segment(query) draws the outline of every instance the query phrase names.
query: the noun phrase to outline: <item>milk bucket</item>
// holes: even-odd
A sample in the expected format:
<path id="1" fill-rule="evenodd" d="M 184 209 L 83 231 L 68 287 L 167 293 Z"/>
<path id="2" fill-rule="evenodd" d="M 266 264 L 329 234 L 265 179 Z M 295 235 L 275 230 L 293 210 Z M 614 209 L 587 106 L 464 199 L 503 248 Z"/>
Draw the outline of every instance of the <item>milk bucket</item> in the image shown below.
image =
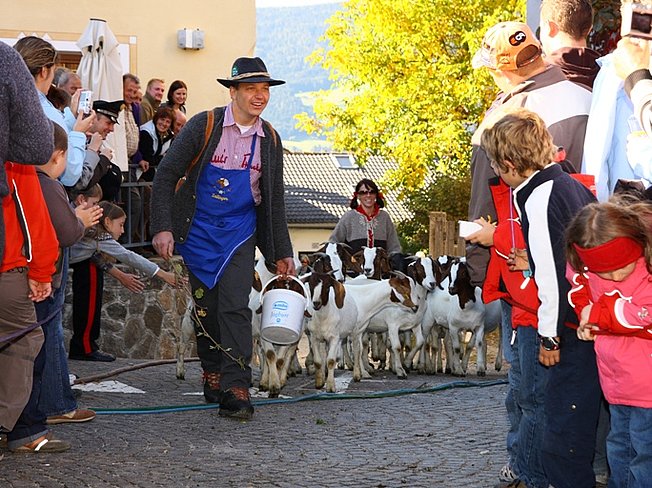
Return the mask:
<path id="1" fill-rule="evenodd" d="M 278 280 L 281 276 L 275 276 L 264 285 L 260 298 L 262 309 L 260 337 L 269 342 L 281 345 L 289 345 L 298 342 L 301 336 L 305 310 L 308 298 L 303 283 L 294 276 L 287 276 L 294 280 L 301 286 L 302 294 L 290 289 L 266 289 L 273 281 Z"/>

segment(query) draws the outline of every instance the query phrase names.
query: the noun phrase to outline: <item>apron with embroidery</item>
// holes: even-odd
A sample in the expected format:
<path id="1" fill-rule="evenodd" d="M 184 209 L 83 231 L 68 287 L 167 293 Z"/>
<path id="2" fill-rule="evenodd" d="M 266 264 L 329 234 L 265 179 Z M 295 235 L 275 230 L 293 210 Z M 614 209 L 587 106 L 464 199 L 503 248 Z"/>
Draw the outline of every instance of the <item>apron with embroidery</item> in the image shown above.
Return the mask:
<path id="1" fill-rule="evenodd" d="M 197 204 L 192 224 L 185 243 L 176 245 L 190 271 L 205 285 L 210 289 L 216 285 L 237 249 L 254 235 L 256 227 L 256 213 L 255 204 L 251 189 L 250 175 L 257 135 L 253 134 L 250 155 L 246 169 L 223 169 L 208 163 L 200 176 L 197 186 Z"/>

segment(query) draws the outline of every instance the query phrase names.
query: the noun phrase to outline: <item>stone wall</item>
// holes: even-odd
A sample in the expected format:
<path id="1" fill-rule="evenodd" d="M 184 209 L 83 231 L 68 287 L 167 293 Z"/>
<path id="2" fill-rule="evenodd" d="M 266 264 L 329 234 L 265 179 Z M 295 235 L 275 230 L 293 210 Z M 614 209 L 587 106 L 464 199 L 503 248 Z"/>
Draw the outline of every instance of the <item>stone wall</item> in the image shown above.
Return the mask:
<path id="1" fill-rule="evenodd" d="M 185 291 L 173 289 L 161 279 L 141 277 L 146 286 L 142 293 L 134 293 L 125 288 L 113 277 L 105 273 L 99 345 L 101 350 L 121 357 L 143 359 L 170 359 L 176 357 L 177 345 L 181 337 L 181 319 L 185 313 L 188 296 Z M 63 321 L 66 347 L 72 334 L 72 269 L 67 286 Z M 136 273 L 132 268 L 118 264 L 121 270 L 128 273 Z M 196 356 L 196 347 L 193 343 L 192 348 L 185 356 Z M 151 259 L 166 270 L 166 265 L 158 258 Z"/>

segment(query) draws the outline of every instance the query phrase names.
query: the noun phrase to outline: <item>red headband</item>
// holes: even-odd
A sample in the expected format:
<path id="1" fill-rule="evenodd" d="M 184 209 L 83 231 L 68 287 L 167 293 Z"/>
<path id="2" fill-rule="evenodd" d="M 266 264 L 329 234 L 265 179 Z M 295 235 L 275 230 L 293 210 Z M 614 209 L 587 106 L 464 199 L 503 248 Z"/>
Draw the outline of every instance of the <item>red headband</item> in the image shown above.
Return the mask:
<path id="1" fill-rule="evenodd" d="M 607 272 L 616 270 L 622 268 L 635 261 L 643 255 L 643 248 L 640 243 L 628 237 L 617 237 L 603 244 L 589 248 L 583 248 L 574 243 L 573 246 L 579 257 L 586 267 L 593 272 Z"/>

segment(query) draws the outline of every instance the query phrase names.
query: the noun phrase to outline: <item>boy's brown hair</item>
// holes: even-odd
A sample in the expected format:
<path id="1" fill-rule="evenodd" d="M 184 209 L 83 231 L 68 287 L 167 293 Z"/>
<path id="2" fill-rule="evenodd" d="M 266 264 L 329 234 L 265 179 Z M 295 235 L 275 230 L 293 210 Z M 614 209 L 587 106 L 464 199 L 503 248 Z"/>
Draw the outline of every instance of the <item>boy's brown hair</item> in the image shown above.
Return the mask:
<path id="1" fill-rule="evenodd" d="M 536 113 L 526 109 L 520 108 L 510 111 L 491 126 L 483 131 L 481 138 L 481 144 L 490 160 L 495 162 L 502 172 L 506 172 L 509 168 L 504 161 L 509 161 L 520 176 L 524 176 L 525 172 L 529 170 L 540 170 L 554 160 L 555 148 L 552 141 L 552 137 L 548 131 L 544 122 Z"/>
<path id="2" fill-rule="evenodd" d="M 56 123 L 53 124 L 54 144 L 54 151 L 68 151 L 68 135 L 64 129 Z"/>

